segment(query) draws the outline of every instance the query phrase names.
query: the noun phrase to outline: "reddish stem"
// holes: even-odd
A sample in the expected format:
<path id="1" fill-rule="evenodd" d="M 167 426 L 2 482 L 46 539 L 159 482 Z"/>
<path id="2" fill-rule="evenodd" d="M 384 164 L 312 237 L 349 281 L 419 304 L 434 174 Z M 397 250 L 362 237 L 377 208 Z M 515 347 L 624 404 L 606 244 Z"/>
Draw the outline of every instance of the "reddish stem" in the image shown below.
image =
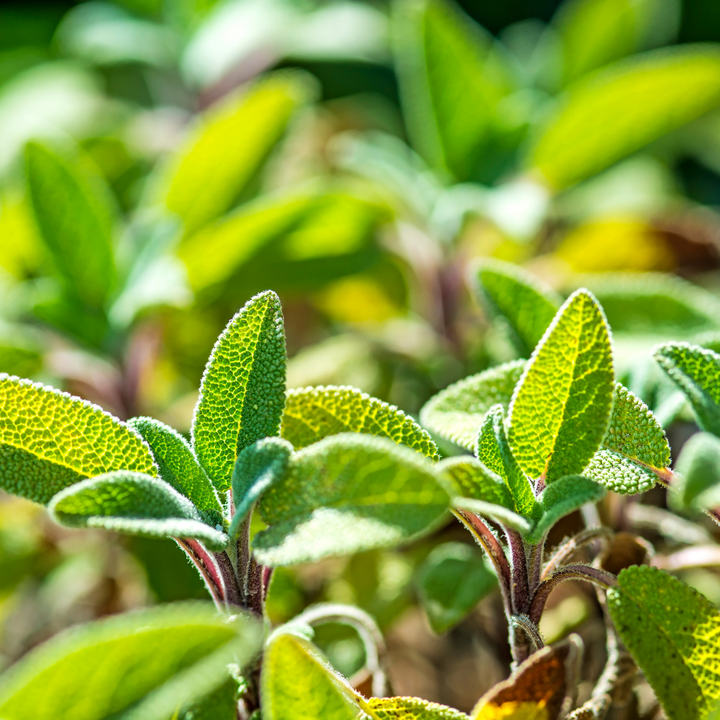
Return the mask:
<path id="1" fill-rule="evenodd" d="M 225 610 L 225 590 L 220 571 L 211 555 L 207 551 L 198 541 L 188 538 L 174 538 L 177 543 L 189 557 L 200 573 L 204 580 L 210 594 L 218 609 Z"/>

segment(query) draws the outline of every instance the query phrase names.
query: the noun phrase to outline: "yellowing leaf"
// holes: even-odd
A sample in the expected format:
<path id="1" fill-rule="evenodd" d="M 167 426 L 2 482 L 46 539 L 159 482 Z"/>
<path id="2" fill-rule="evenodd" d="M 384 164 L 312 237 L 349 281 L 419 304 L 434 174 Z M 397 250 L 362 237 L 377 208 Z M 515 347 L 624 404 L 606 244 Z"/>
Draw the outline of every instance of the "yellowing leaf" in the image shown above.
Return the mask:
<path id="1" fill-rule="evenodd" d="M 364 703 L 364 708 L 372 713 L 373 720 L 467 720 L 467 715 L 446 706 L 411 697 L 393 697 L 389 698 L 371 698 Z"/>

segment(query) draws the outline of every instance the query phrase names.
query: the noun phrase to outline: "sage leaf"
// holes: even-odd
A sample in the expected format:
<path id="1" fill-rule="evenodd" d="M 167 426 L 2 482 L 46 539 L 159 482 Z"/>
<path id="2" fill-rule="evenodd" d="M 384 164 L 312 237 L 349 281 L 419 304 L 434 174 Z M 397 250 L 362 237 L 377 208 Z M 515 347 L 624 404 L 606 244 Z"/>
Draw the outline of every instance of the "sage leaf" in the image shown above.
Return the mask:
<path id="1" fill-rule="evenodd" d="M 291 442 L 296 449 L 301 449 L 328 436 L 345 432 L 354 432 L 389 438 L 396 442 L 407 446 L 434 460 L 440 459 L 437 448 L 427 432 L 410 417 L 396 407 L 371 397 L 361 391 L 351 387 L 323 386 L 288 391 L 281 431 L 282 437 Z"/>
<path id="2" fill-rule="evenodd" d="M 696 345 L 684 343 L 669 343 L 660 347 L 655 353 L 655 357 L 660 366 L 687 397 L 693 409 L 700 427 L 704 430 L 720 436 L 720 354 Z"/>
<path id="3" fill-rule="evenodd" d="M 619 634 L 643 672 L 670 720 L 704 717 L 709 707 L 720 699 L 720 614 L 715 606 L 696 591 L 675 578 L 657 569 L 645 566 L 633 566 L 622 571 L 618 578 L 618 587 L 610 589 L 607 596 L 608 609 Z"/>
<path id="4" fill-rule="evenodd" d="M 477 603 L 497 586 L 497 579 L 493 572 L 486 566 L 482 554 L 469 545 L 463 543 L 451 542 L 437 546 L 428 556 L 419 569 L 417 583 L 420 599 L 434 633 L 442 634 L 459 623 L 473 610 Z"/>
<path id="5" fill-rule="evenodd" d="M 562 476 L 580 474 L 600 446 L 608 428 L 614 387 L 613 367 L 609 331 L 601 309 L 589 291 L 580 290 L 571 295 L 559 311 L 541 342 L 535 350 L 513 394 L 508 417 L 508 440 L 520 467 L 533 479 L 543 478 L 548 484 Z"/>
<path id="6" fill-rule="evenodd" d="M 86 478 L 116 470 L 125 469 L 157 476 L 157 470 L 148 446 L 123 423 L 98 407 L 66 393 L 16 377 L 0 374 L 0 487 L 9 492 L 46 505 L 54 495 L 64 488 Z"/>
<path id="7" fill-rule="evenodd" d="M 63 278 L 66 291 L 91 307 L 100 309 L 115 283 L 115 266 L 113 246 L 113 231 L 116 220 L 115 209 L 109 199 L 111 195 L 99 176 L 92 176 L 88 170 L 72 166 L 58 155 L 42 145 L 29 142 L 25 155 L 28 190 L 40 234 L 56 266 Z"/>
<path id="8" fill-rule="evenodd" d="M 290 632 L 276 631 L 267 644 L 263 660 L 263 670 L 261 678 L 261 699 L 263 720 L 357 720 L 360 712 L 356 694 L 343 678 L 336 674 L 311 643 L 306 639 Z"/>
<path id="9" fill-rule="evenodd" d="M 94 527 L 148 537 L 185 537 L 201 539 L 211 550 L 223 550 L 229 540 L 223 532 L 207 525 L 191 502 L 164 481 L 144 474 L 125 471 L 117 471 L 85 480 L 63 490 L 54 497 L 48 507 L 51 514 L 59 523 L 74 528 Z"/>
<path id="10" fill-rule="evenodd" d="M 212 692 L 226 680 L 228 662 L 244 666 L 254 655 L 261 643 L 261 632 L 257 624 L 243 614 L 229 619 L 218 614 L 210 604 L 178 603 L 120 615 L 70 629 L 35 649 L 4 673 L 0 681 L 0 715 L 8 720 L 102 720 L 111 716 L 131 720 L 170 720 L 178 710 Z"/>
<path id="11" fill-rule="evenodd" d="M 370 713 L 373 720 L 467 720 L 467 715 L 449 707 L 417 698 L 407 697 L 392 697 L 390 698 L 370 698 L 365 703 L 365 709 Z"/>
<path id="12" fill-rule="evenodd" d="M 452 506 L 457 509 L 469 511 L 478 516 L 491 519 L 503 526 L 508 528 L 512 528 L 524 536 L 529 534 L 532 530 L 535 523 L 534 518 L 525 517 L 501 505 L 477 499 L 464 497 L 454 497 L 452 500 Z"/>
<path id="13" fill-rule="evenodd" d="M 677 478 L 671 487 L 675 492 L 668 493 L 669 504 L 680 509 L 691 508 L 706 510 L 720 506 L 720 439 L 709 433 L 700 432 L 694 435 L 686 442 L 677 460 L 675 477 Z"/>
<path id="14" fill-rule="evenodd" d="M 562 303 L 562 298 L 533 275 L 512 264 L 496 260 L 484 260 L 471 274 L 477 293 L 490 307 L 493 312 L 504 319 L 512 331 L 512 337 L 522 357 L 529 357 L 532 351 L 540 341 Z"/>
<path id="15" fill-rule="evenodd" d="M 499 366 L 456 382 L 431 398 L 420 411 L 421 424 L 432 432 L 459 445 L 467 450 L 474 452 L 479 428 L 488 410 L 496 404 L 501 404 L 505 409 L 509 406 L 515 386 L 522 376 L 526 364 L 526 360 L 516 360 Z"/>
<path id="16" fill-rule="evenodd" d="M 580 80 L 560 100 L 558 109 L 539 135 L 529 156 L 531 163 L 555 189 L 562 189 L 598 172 L 656 139 L 698 117 L 720 103 L 720 55 L 714 46 L 665 48 L 613 64 Z"/>
<path id="17" fill-rule="evenodd" d="M 437 467 L 437 472 L 444 476 L 454 487 L 457 495 L 499 505 L 514 510 L 515 504 L 513 497 L 502 477 L 491 470 L 475 458 L 467 456 L 458 456 L 442 460 Z"/>
<path id="18" fill-rule="evenodd" d="M 190 445 L 177 431 L 161 422 L 148 417 L 137 417 L 128 421 L 128 426 L 137 432 L 149 445 L 160 472 L 160 477 L 194 504 L 213 526 L 222 522 L 222 507 L 211 481 L 198 462 Z"/>
<path id="19" fill-rule="evenodd" d="M 190 706 L 181 717 L 180 720 L 237 720 L 238 694 L 238 681 L 231 676 L 218 688 Z"/>
<path id="20" fill-rule="evenodd" d="M 260 516 L 269 527 L 256 535 L 253 541 L 254 553 L 263 565 L 282 565 L 314 561 L 327 556 L 353 553 L 376 548 L 393 546 L 431 530 L 440 522 L 449 506 L 449 495 L 439 483 L 431 463 L 410 449 L 399 446 L 387 439 L 355 434 L 341 434 L 329 437 L 293 455 L 286 475 L 263 495 L 259 504 Z"/>
<path id="21" fill-rule="evenodd" d="M 239 452 L 259 439 L 279 434 L 285 396 L 286 353 L 283 320 L 279 298 L 270 290 L 255 296 L 234 316 L 216 342 L 205 369 L 200 388 L 200 395 L 195 409 L 191 431 L 193 447 L 200 462 L 218 491 L 229 489 L 234 465 Z"/>

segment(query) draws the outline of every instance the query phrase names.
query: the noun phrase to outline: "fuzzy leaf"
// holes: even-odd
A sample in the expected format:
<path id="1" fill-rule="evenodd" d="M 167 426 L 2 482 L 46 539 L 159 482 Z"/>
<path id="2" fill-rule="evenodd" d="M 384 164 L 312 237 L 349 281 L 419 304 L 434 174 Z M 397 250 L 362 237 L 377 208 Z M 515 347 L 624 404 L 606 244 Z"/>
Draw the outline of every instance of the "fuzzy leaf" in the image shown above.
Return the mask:
<path id="1" fill-rule="evenodd" d="M 450 481 L 454 485 L 457 495 L 499 505 L 509 509 L 514 509 L 515 505 L 512 495 L 501 476 L 492 471 L 475 458 L 467 456 L 458 456 L 445 459 L 438 464 L 437 471 Z"/>
<path id="2" fill-rule="evenodd" d="M 252 298 L 229 323 L 216 342 L 205 369 L 192 424 L 193 447 L 199 460 L 217 489 L 221 491 L 229 489 L 234 465 L 239 452 L 259 439 L 279 434 L 285 398 L 286 350 L 282 312 L 279 299 L 273 291 L 266 291 Z"/>
<path id="3" fill-rule="evenodd" d="M 700 116 L 720 103 L 720 55 L 714 46 L 678 47 L 652 52 L 610 66 L 579 81 L 561 100 L 557 111 L 540 134 L 530 155 L 530 162 L 554 188 L 562 189 L 598 172 L 663 135 Z"/>
<path id="4" fill-rule="evenodd" d="M 388 439 L 354 434 L 334 435 L 296 453 L 292 458 L 287 475 L 263 495 L 260 504 L 261 518 L 271 527 L 260 532 L 253 541 L 256 556 L 262 564 L 281 565 L 314 561 L 323 557 L 397 545 L 432 529 L 443 517 L 449 506 L 449 496 L 437 481 L 432 464 L 411 450 L 397 445 Z"/>
<path id="5" fill-rule="evenodd" d="M 720 699 L 720 614 L 715 606 L 693 589 L 662 571 L 646 566 L 635 566 L 623 570 L 618 577 L 619 586 L 608 591 L 607 600 L 609 610 L 618 632 L 632 654 L 664 708 L 669 720 L 704 717 L 710 705 Z"/>
<path id="6" fill-rule="evenodd" d="M 189 443 L 174 429 L 154 419 L 146 417 L 137 417 L 128 421 L 128 426 L 137 432 L 149 445 L 160 472 L 160 477 L 192 502 L 203 514 L 207 514 L 208 523 L 214 525 L 222 522 L 222 508 L 214 488 L 207 475 L 199 464 Z"/>
<path id="7" fill-rule="evenodd" d="M 583 474 L 613 491 L 624 494 L 637 494 L 653 487 L 657 479 L 656 472 L 668 468 L 671 462 L 670 449 L 664 430 L 654 415 L 642 401 L 620 384 L 616 383 L 609 428 L 603 441 L 603 449 L 594 455 Z"/>
<path id="8" fill-rule="evenodd" d="M 261 678 L 261 697 L 263 720 L 358 720 L 360 710 L 355 693 L 350 687 L 320 656 L 316 648 L 304 638 L 289 632 L 278 632 L 270 638 L 263 659 L 263 670 Z"/>
<path id="9" fill-rule="evenodd" d="M 497 578 L 486 566 L 481 554 L 468 544 L 452 542 L 440 545 L 433 549 L 419 569 L 418 586 L 421 602 L 434 633 L 442 634 L 459 623 L 471 612 L 478 602 L 497 586 Z"/>
<path id="10" fill-rule="evenodd" d="M 614 385 L 612 355 L 608 328 L 601 309 L 589 291 L 579 290 L 568 299 L 556 316 L 541 342 L 536 348 L 514 393 L 510 406 L 508 424 L 508 440 L 519 465 L 532 479 L 543 477 L 548 484 L 562 476 L 581 473 L 601 444 L 607 430 L 610 417 Z"/>
<path id="11" fill-rule="evenodd" d="M 516 384 L 520 379 L 527 364 L 525 360 L 517 360 L 496 367 L 478 374 L 463 379 L 447 387 L 428 401 L 420 412 L 421 423 L 432 432 L 463 447 L 467 450 L 474 452 L 479 429 L 488 410 L 497 403 L 508 407 Z"/>
<path id="12" fill-rule="evenodd" d="M 259 81 L 248 91 L 231 95 L 207 112 L 190 134 L 184 145 L 163 169 L 155 187 L 155 195 L 174 213 L 182 219 L 187 234 L 192 233 L 229 210 L 264 162 L 272 149 L 283 135 L 292 116 L 308 96 L 309 86 L 298 74 L 277 74 Z"/>
<path id="13" fill-rule="evenodd" d="M 284 477 L 293 449 L 289 442 L 276 438 L 265 438 L 242 450 L 235 464 L 232 479 L 232 489 L 235 511 L 230 530 L 230 536 L 234 537 L 254 504 L 265 491 Z"/>
<path id="14" fill-rule="evenodd" d="M 103 188 L 101 179 L 72 166 L 52 151 L 37 143 L 29 143 L 26 149 L 26 170 L 29 193 L 40 234 L 56 266 L 64 278 L 67 290 L 91 307 L 100 308 L 115 283 L 115 267 L 113 249 L 113 229 L 116 219 L 107 188 Z"/>
<path id="15" fill-rule="evenodd" d="M 705 349 L 699 346 L 685 343 L 670 343 L 660 347 L 655 354 L 656 360 L 667 374 L 682 391 L 690 401 L 700 427 L 704 430 L 720 436 L 720 354 Z"/>
<path id="16" fill-rule="evenodd" d="M 515 530 L 524 536 L 530 533 L 533 528 L 535 523 L 533 518 L 527 518 L 501 505 L 471 498 L 461 497 L 454 497 L 452 500 L 452 506 L 457 509 L 469 511 L 480 517 L 488 518 L 504 526 L 511 528 Z"/>
<path id="17" fill-rule="evenodd" d="M 694 508 L 705 510 L 720 506 L 720 439 L 711 434 L 701 432 L 691 437 L 683 447 L 676 464 L 676 473 L 677 481 L 671 486 L 675 492 L 671 492 L 668 497 L 670 504 L 678 508 Z"/>
<path id="18" fill-rule="evenodd" d="M 366 701 L 365 708 L 372 713 L 373 720 L 467 720 L 467 715 L 449 707 L 417 698 L 409 697 L 392 697 L 390 698 L 371 698 Z"/>
<path id="19" fill-rule="evenodd" d="M 529 357 L 532 351 L 540 341 L 562 303 L 562 298 L 533 275 L 512 264 L 496 260 L 484 260 L 472 275 L 477 293 L 481 296 L 495 313 L 503 317 L 513 332 L 513 337 L 518 350 L 524 357 Z"/>
<path id="20" fill-rule="evenodd" d="M 0 374 L 0 488 L 45 505 L 60 490 L 83 479 L 111 471 L 123 469 L 158 475 L 148 446 L 123 423 L 96 406 L 60 391 L 19 378 Z"/>
<path id="21" fill-rule="evenodd" d="M 396 407 L 371 397 L 359 390 L 349 387 L 321 386 L 288 391 L 281 433 L 298 450 L 331 435 L 346 432 L 354 432 L 390 438 L 397 443 L 408 446 L 434 460 L 439 459 L 437 448 L 427 432 L 420 427 L 414 420 Z"/>
<path id="22" fill-rule="evenodd" d="M 228 538 L 221 530 L 208 526 L 190 501 L 162 480 L 143 474 L 124 471 L 116 471 L 80 482 L 58 493 L 49 504 L 49 510 L 56 521 L 66 526 L 78 528 L 97 527 L 129 534 L 150 537 L 185 537 L 201 539 L 211 550 L 222 550 L 227 546 Z"/>
<path id="23" fill-rule="evenodd" d="M 32 651 L 3 674 L 0 680 L 0 715 L 7 720 L 103 720 L 111 716 L 131 720 L 170 720 L 179 709 L 212 692 L 226 680 L 226 665 L 232 661 L 243 667 L 253 656 L 261 644 L 261 633 L 258 625 L 242 614 L 231 620 L 218 614 L 209 604 L 192 603 L 163 606 L 113 617 L 73 628 L 55 637 Z"/>

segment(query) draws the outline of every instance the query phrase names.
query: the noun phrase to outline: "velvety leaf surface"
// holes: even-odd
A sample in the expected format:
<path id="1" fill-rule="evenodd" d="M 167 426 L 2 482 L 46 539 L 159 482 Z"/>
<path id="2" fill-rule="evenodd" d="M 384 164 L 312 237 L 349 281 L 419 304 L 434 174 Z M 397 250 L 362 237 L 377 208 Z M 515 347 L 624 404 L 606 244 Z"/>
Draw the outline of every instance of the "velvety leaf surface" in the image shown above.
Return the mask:
<path id="1" fill-rule="evenodd" d="M 281 435 L 298 450 L 331 435 L 346 432 L 353 432 L 389 438 L 398 443 L 408 446 L 433 459 L 439 459 L 437 448 L 427 432 L 397 407 L 378 400 L 352 387 L 321 386 L 288 391 L 282 425 Z"/>
<path id="2" fill-rule="evenodd" d="M 467 544 L 453 542 L 440 545 L 433 549 L 419 569 L 417 584 L 422 604 L 434 633 L 442 634 L 459 623 L 471 612 L 478 602 L 497 586 L 497 577 L 486 567 L 482 554 Z"/>
<path id="3" fill-rule="evenodd" d="M 269 640 L 264 657 L 261 690 L 263 720 L 357 720 L 361 713 L 355 694 L 349 686 L 320 656 L 317 650 L 305 638 L 286 632 L 277 634 Z"/>
<path id="4" fill-rule="evenodd" d="M 130 534 L 152 537 L 186 537 L 202 539 L 212 550 L 221 550 L 227 545 L 228 537 L 219 530 L 207 525 L 191 502 L 165 482 L 147 475 L 125 471 L 117 471 L 80 482 L 58 493 L 51 501 L 49 509 L 54 518 L 63 525 L 74 527 L 98 527 Z"/>
<path id="5" fill-rule="evenodd" d="M 259 439 L 279 434 L 285 398 L 286 353 L 283 320 L 279 298 L 270 290 L 254 296 L 229 323 L 216 342 L 205 369 L 200 388 L 200 394 L 195 410 L 192 427 L 193 447 L 199 460 L 217 489 L 221 491 L 229 488 L 234 465 L 239 452 Z"/>
<path id="6" fill-rule="evenodd" d="M 274 146 L 282 136 L 293 114 L 307 98 L 309 89 L 306 82 L 298 75 L 286 73 L 269 76 L 258 82 L 248 91 L 233 94 L 208 111 L 190 134 L 184 145 L 164 169 L 155 189 L 156 194 L 166 205 L 168 209 L 182 219 L 187 234 L 193 232 L 229 209 L 263 163 Z"/>
<path id="7" fill-rule="evenodd" d="M 583 79 L 573 86 L 561 100 L 557 111 L 540 134 L 530 155 L 530 162 L 554 188 L 562 189 L 596 173 L 663 135 L 696 118 L 720 103 L 720 53 L 711 45 L 667 48 L 617 63 Z"/>
<path id="8" fill-rule="evenodd" d="M 163 480 L 189 499 L 201 512 L 205 512 L 212 516 L 214 525 L 221 521 L 222 507 L 212 484 L 206 473 L 199 464 L 189 443 L 174 429 L 154 419 L 146 417 L 139 417 L 128 420 L 128 426 L 137 432 L 149 445 Z"/>
<path id="9" fill-rule="evenodd" d="M 25 380 L 0 374 L 0 487 L 11 493 L 45 504 L 60 490 L 85 478 L 116 470 L 125 469 L 156 476 L 157 470 L 148 446 L 123 423 L 96 406 L 65 393 Z"/>
<path id="10" fill-rule="evenodd" d="M 256 624 L 243 615 L 231 621 L 220 615 L 208 603 L 165 606 L 130 613 L 76 627 L 59 635 L 32 651 L 3 674 L 0 684 L 0 715 L 7 720 L 102 720 L 116 714 L 135 720 L 170 720 L 178 710 L 214 690 L 226 680 L 226 664 L 233 661 L 242 666 L 248 662 L 260 645 L 261 635 Z"/>
<path id="11" fill-rule="evenodd" d="M 566 301 L 531 358 L 521 379 L 514 392 L 510 407 L 508 425 L 508 440 L 519 465 L 532 479 L 542 477 L 549 483 L 565 475 L 579 474 L 599 448 L 607 430 L 611 410 L 614 382 L 609 331 L 600 307 L 589 292 L 580 289 Z"/>
<path id="12" fill-rule="evenodd" d="M 428 401 L 420 412 L 421 423 L 432 432 L 471 451 L 475 450 L 479 428 L 488 410 L 496 404 L 509 406 L 515 386 L 520 379 L 526 366 L 526 360 L 516 360 L 463 379 L 447 387 Z"/>
<path id="13" fill-rule="evenodd" d="M 354 434 L 334 435 L 296 453 L 292 458 L 287 474 L 264 494 L 259 504 L 261 517 L 270 527 L 256 535 L 253 542 L 255 553 L 262 564 L 281 565 L 314 561 L 326 556 L 347 554 L 369 549 L 396 545 L 435 527 L 448 509 L 449 495 L 436 479 L 433 466 L 414 451 L 397 445 L 388 439 Z"/>
<path id="14" fill-rule="evenodd" d="M 720 354 L 696 345 L 684 343 L 669 343 L 659 348 L 655 354 L 656 360 L 667 374 L 684 393 L 691 404 L 701 428 L 716 435 L 720 435 Z"/>
<path id="15" fill-rule="evenodd" d="M 709 509 L 720 505 L 720 439 L 709 433 L 700 432 L 692 436 L 683 447 L 676 464 L 676 480 L 672 486 L 673 490 L 668 497 L 671 504 L 679 508 L 694 507 L 700 509 Z"/>
<path id="16" fill-rule="evenodd" d="M 513 497 L 501 476 L 492 471 L 475 458 L 468 456 L 458 456 L 442 460 L 437 467 L 437 471 L 447 478 L 455 487 L 458 495 L 464 497 L 501 505 L 509 509 L 515 509 Z"/>
<path id="17" fill-rule="evenodd" d="M 494 312 L 504 318 L 512 330 L 518 349 L 523 357 L 529 357 L 532 351 L 540 341 L 562 303 L 562 298 L 536 277 L 515 265 L 496 260 L 484 260 L 472 275 L 477 291 Z"/>
<path id="18" fill-rule="evenodd" d="M 70 292 L 92 307 L 101 307 L 115 281 L 115 269 L 112 232 L 115 221 L 115 211 L 109 199 L 109 191 L 103 187 L 101 178 L 72 166 L 59 156 L 45 147 L 36 143 L 29 143 L 26 148 L 26 171 L 29 194 L 40 234 L 56 266 L 62 275 Z"/>
<path id="19" fill-rule="evenodd" d="M 366 709 L 370 711 L 376 720 L 467 720 L 467 715 L 446 706 L 411 697 L 393 697 L 389 698 L 369 698 L 365 704 Z"/>
<path id="20" fill-rule="evenodd" d="M 670 720 L 680 720 L 703 717 L 709 706 L 720 698 L 720 614 L 715 606 L 696 591 L 668 574 L 654 568 L 643 566 L 634 566 L 622 571 L 619 576 L 619 586 L 608 591 L 608 608 L 618 632 L 647 678 Z"/>
<path id="21" fill-rule="evenodd" d="M 529 534 L 533 528 L 535 524 L 534 518 L 525 517 L 501 505 L 471 498 L 457 496 L 452 499 L 452 506 L 457 509 L 469 511 L 481 517 L 490 519 L 515 530 L 523 535 Z"/>

